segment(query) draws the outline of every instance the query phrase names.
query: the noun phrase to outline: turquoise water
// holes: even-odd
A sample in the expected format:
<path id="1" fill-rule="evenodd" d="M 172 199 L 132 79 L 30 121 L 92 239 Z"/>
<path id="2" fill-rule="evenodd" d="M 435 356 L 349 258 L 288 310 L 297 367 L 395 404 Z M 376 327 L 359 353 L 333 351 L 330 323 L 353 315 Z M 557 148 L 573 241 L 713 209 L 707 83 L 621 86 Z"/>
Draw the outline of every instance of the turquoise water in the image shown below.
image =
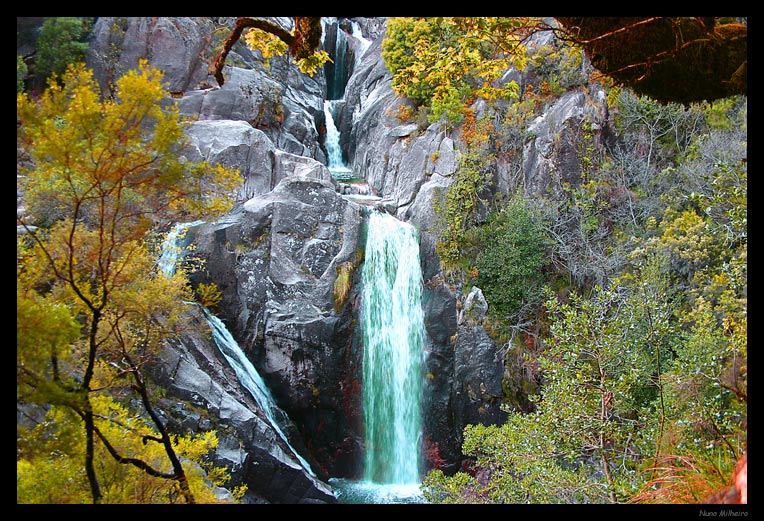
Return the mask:
<path id="1" fill-rule="evenodd" d="M 421 302 L 422 278 L 419 257 L 418 234 L 413 226 L 385 213 L 373 211 L 369 214 L 368 233 L 363 270 L 362 322 L 364 347 L 363 372 L 363 411 L 365 434 L 364 482 L 372 484 L 418 487 L 421 477 L 421 407 L 424 324 Z"/>
<path id="2" fill-rule="evenodd" d="M 334 478 L 328 480 L 341 504 L 420 504 L 425 503 L 418 484 L 401 485 L 372 483 L 367 481 L 356 481 Z"/>

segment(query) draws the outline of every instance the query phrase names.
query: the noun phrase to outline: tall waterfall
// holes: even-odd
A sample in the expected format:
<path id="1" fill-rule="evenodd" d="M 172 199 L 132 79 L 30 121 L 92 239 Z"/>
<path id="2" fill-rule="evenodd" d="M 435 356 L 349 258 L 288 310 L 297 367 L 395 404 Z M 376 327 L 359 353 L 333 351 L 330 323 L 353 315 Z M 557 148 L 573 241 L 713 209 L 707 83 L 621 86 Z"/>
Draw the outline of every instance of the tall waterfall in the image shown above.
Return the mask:
<path id="1" fill-rule="evenodd" d="M 274 429 L 301 465 L 310 475 L 316 476 L 309 464 L 293 447 L 281 427 L 277 417 L 278 407 L 263 379 L 241 348 L 223 322 L 202 306 L 203 314 L 211 329 L 215 343 L 218 348 L 235 372 L 239 381 L 248 391 L 267 418 Z M 167 276 L 172 276 L 176 268 L 177 259 L 181 250 L 177 243 L 179 237 L 191 226 L 203 223 L 203 221 L 196 221 L 189 223 L 182 223 L 176 224 L 167 236 L 162 246 L 162 252 L 158 264 L 161 271 Z"/>
<path id="2" fill-rule="evenodd" d="M 421 421 L 424 324 L 421 300 L 422 278 L 420 266 L 418 236 L 414 227 L 388 214 L 370 209 L 362 279 L 363 286 L 361 314 L 363 345 L 363 413 L 365 432 L 364 476 L 362 480 L 329 479 L 342 503 L 424 503 L 420 488 L 422 432 Z"/>
<path id="3" fill-rule="evenodd" d="M 422 277 L 419 258 L 418 238 L 414 227 L 388 214 L 372 211 L 369 216 L 368 233 L 363 271 L 363 286 L 362 317 L 364 348 L 363 371 L 363 398 L 366 448 L 364 478 L 370 482 L 393 484 L 417 484 L 420 480 L 422 363 L 424 330 L 423 313 L 421 305 Z"/>

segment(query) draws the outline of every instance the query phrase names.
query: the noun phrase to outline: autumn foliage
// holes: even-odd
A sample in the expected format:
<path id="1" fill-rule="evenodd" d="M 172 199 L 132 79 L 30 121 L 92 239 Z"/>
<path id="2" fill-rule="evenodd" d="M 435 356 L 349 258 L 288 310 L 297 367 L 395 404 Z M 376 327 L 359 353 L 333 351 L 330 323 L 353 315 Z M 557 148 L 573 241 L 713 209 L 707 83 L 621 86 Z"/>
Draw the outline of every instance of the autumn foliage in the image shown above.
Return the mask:
<path id="1" fill-rule="evenodd" d="M 32 417 L 45 415 L 18 431 L 18 502 L 193 502 L 212 499 L 201 484 L 204 476 L 180 460 L 199 461 L 215 445 L 214 435 L 198 441 L 173 438 L 154 407 L 156 391 L 144 377 L 145 366 L 154 360 L 164 342 L 176 337 L 187 327 L 188 314 L 183 302 L 194 300 L 183 272 L 166 278 L 157 267 L 159 228 L 174 221 L 227 211 L 240 182 L 238 172 L 205 164 L 188 164 L 180 159 L 184 128 L 176 108 L 163 109 L 162 73 L 142 64 L 117 81 L 115 98 L 103 100 L 91 73 L 81 65 L 70 66 L 63 78 L 54 77 L 39 100 L 20 93 L 17 102 L 19 166 L 18 188 L 22 204 L 17 219 L 17 403 Z M 131 400 L 143 410 L 144 418 L 122 408 L 122 403 Z M 131 497 L 130 485 L 149 488 Z M 56 482 L 50 476 L 65 478 L 69 483 Z M 219 481 L 223 474 L 207 476 Z"/>

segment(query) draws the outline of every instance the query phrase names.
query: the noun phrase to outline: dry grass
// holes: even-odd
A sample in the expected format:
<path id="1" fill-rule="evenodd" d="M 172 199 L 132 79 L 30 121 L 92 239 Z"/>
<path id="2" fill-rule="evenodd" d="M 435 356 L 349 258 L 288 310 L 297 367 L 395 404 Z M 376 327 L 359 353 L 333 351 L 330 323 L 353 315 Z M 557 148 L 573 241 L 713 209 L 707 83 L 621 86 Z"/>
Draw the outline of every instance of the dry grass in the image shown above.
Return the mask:
<path id="1" fill-rule="evenodd" d="M 707 503 L 709 498 L 717 491 L 726 487 L 730 484 L 730 478 L 713 463 L 696 459 L 692 457 L 673 455 L 667 455 L 662 457 L 646 471 L 653 476 L 646 484 L 641 491 L 631 499 L 631 503 L 691 504 Z"/>

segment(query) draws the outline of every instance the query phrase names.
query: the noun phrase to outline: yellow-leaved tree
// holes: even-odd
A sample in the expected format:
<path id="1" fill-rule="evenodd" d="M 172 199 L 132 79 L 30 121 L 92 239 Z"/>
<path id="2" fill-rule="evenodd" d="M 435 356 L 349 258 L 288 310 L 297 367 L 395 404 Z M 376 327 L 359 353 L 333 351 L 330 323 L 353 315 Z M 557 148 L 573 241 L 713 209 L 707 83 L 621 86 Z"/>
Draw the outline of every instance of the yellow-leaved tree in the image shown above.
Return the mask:
<path id="1" fill-rule="evenodd" d="M 166 278 L 157 267 L 157 253 L 150 247 L 158 229 L 172 222 L 214 216 L 229 209 L 240 182 L 239 172 L 205 163 L 191 164 L 180 159 L 185 128 L 176 107 L 167 107 L 161 72 L 148 67 L 145 61 L 117 81 L 114 99 L 102 99 L 91 72 L 81 64 L 71 66 L 61 78 L 54 77 L 38 100 L 21 93 L 17 98 L 18 191 L 21 203 L 17 221 L 17 404 L 40 406 L 24 410 L 47 411 L 47 416 L 17 430 L 17 502 L 193 502 L 213 500 L 202 484 L 203 477 L 195 463 L 217 443 L 214 434 L 194 440 L 172 436 L 154 406 L 156 389 L 144 378 L 143 369 L 157 355 L 161 345 L 181 333 L 189 320 L 184 302 L 194 299 L 183 271 Z M 130 400 L 141 405 L 142 416 L 119 405 Z M 210 468 L 214 480 L 224 479 L 226 474 Z"/>

